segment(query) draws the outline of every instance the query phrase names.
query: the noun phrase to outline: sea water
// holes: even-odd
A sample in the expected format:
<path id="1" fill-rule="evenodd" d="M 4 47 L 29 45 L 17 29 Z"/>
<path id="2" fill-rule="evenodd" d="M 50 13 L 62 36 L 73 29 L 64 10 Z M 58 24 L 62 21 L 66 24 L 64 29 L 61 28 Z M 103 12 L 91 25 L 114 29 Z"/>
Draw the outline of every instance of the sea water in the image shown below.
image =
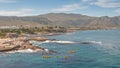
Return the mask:
<path id="1" fill-rule="evenodd" d="M 0 54 L 0 68 L 120 68 L 120 30 L 89 30 L 87 31 L 80 31 L 69 33 L 64 34 L 60 35 L 52 36 L 47 36 L 47 38 L 53 39 L 57 39 L 54 41 L 47 41 L 43 43 L 39 42 L 34 42 L 33 44 L 37 46 L 41 46 L 49 50 L 53 50 L 57 52 L 57 53 L 52 54 L 48 55 L 51 57 L 49 58 L 42 58 L 43 54 L 39 53 L 20 53 L 4 54 Z M 82 42 L 90 42 L 87 44 L 82 44 Z M 74 53 L 69 53 L 72 51 L 74 51 Z"/>

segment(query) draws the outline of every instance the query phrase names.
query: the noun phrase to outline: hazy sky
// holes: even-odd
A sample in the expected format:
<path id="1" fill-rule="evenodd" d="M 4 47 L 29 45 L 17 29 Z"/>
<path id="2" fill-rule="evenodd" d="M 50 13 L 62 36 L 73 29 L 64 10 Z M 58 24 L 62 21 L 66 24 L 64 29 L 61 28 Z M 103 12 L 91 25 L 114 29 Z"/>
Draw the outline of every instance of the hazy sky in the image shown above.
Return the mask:
<path id="1" fill-rule="evenodd" d="M 38 15 L 48 13 L 73 13 L 86 15 L 93 16 L 116 16 L 120 15 L 120 0 L 0 0 L 0 15 L 7 16 L 23 16 Z"/>

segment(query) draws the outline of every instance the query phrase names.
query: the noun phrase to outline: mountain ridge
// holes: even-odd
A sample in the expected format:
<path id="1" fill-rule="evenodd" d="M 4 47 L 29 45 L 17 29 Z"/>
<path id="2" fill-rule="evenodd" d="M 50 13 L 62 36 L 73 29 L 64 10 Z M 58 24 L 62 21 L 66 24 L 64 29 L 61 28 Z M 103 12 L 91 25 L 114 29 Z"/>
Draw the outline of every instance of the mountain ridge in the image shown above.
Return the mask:
<path id="1" fill-rule="evenodd" d="M 12 16 L 0 16 L 0 26 L 21 26 L 21 25 L 23 26 L 28 25 L 32 27 L 39 26 L 37 27 L 44 26 L 56 26 L 71 27 L 84 27 L 99 28 L 109 28 L 114 27 L 119 28 L 120 24 L 120 16 L 111 17 L 107 16 L 96 17 L 79 14 L 75 14 L 71 13 L 70 14 L 62 13 L 47 13 L 49 14 L 45 14 L 33 16 L 26 16 L 22 17 Z"/>

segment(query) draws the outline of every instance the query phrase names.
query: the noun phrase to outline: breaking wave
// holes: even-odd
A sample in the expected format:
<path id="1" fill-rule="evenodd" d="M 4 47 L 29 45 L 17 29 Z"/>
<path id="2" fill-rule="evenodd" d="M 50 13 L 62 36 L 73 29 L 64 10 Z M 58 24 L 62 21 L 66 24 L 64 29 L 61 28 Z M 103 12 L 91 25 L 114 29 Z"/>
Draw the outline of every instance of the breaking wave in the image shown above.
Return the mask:
<path id="1" fill-rule="evenodd" d="M 47 40 L 43 42 L 34 41 L 30 41 L 30 43 L 31 43 L 35 44 L 33 43 L 38 44 L 49 43 L 53 43 L 66 44 L 73 44 L 78 42 L 68 41 L 55 41 Z"/>
<path id="2" fill-rule="evenodd" d="M 55 43 L 66 44 L 73 44 L 77 42 L 69 41 L 52 41 L 50 42 Z"/>
<path id="3" fill-rule="evenodd" d="M 58 40 L 60 41 L 54 40 L 56 41 L 47 40 L 43 42 L 35 41 L 30 41 L 30 43 L 37 44 L 49 43 L 53 43 L 64 44 L 77 44 L 75 43 L 80 44 L 97 44 L 102 45 L 102 42 L 100 41 L 90 41 L 80 42 L 68 41 L 64 41 Z"/>
<path id="4" fill-rule="evenodd" d="M 7 52 L 5 53 L 29 53 L 38 52 L 35 50 L 30 49 L 27 49 L 23 50 L 19 50 Z"/>
<path id="5" fill-rule="evenodd" d="M 14 52 L 26 53 L 30 53 L 35 52 L 34 50 L 30 49 L 27 49 L 23 50 L 18 50 Z"/>

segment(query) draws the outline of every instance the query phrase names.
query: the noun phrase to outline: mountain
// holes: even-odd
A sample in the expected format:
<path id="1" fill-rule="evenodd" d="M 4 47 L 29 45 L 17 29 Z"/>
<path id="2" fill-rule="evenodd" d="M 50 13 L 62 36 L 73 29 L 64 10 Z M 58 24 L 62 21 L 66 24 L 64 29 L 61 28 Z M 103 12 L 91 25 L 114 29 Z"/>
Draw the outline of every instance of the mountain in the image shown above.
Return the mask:
<path id="1" fill-rule="evenodd" d="M 27 26 L 25 25 L 29 26 L 28 25 L 32 27 L 39 26 L 56 26 L 71 27 L 82 27 L 97 28 L 111 28 L 115 27 L 116 28 L 120 27 L 120 16 L 110 17 L 106 16 L 98 17 L 94 17 L 78 14 L 74 14 L 70 13 L 72 14 L 60 13 L 48 13 L 48 14 L 33 16 L 15 17 L 17 16 L 0 16 L 0 26 Z"/>
<path id="2" fill-rule="evenodd" d="M 114 27 L 119 27 L 120 25 L 120 16 L 112 17 L 105 16 L 101 17 L 94 17 L 78 14 L 72 14 L 58 13 L 49 13 L 51 14 L 39 15 L 43 17 L 44 17 L 53 22 L 56 24 L 60 23 L 58 24 L 63 26 L 78 27 L 97 27 L 101 28 Z"/>

